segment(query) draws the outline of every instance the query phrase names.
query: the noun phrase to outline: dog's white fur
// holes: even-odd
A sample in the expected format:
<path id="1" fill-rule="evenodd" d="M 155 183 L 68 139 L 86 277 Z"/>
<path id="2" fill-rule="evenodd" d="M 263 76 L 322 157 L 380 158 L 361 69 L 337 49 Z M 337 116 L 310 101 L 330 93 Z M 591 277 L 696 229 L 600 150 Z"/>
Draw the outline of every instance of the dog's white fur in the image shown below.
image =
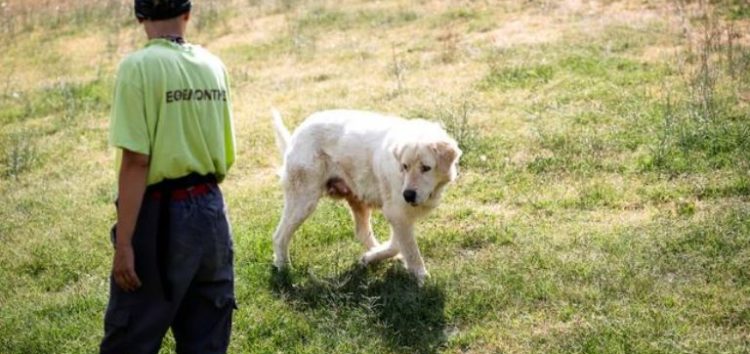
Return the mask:
<path id="1" fill-rule="evenodd" d="M 407 268 L 422 284 L 427 273 L 414 236 L 414 222 L 437 206 L 445 185 L 457 177 L 457 165 L 461 152 L 456 143 L 438 124 L 419 119 L 409 120 L 370 112 L 349 110 L 334 110 L 318 112 L 310 116 L 290 135 L 276 109 L 272 111 L 277 144 L 284 160 L 280 173 L 285 198 L 283 213 L 273 239 L 275 266 L 281 268 L 289 265 L 289 246 L 294 232 L 314 210 L 320 198 L 325 195 L 347 200 L 355 223 L 355 235 L 368 248 L 360 262 L 366 264 L 401 254 Z M 382 245 L 375 239 L 370 223 L 371 210 L 375 208 L 381 208 L 391 227 L 390 239 Z"/>

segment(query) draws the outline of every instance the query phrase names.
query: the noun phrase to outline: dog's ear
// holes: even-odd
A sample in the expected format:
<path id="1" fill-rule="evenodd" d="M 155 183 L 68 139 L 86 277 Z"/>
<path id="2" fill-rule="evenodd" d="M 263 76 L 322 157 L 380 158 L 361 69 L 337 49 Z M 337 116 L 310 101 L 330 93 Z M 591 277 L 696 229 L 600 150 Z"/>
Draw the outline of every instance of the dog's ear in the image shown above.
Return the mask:
<path id="1" fill-rule="evenodd" d="M 454 163 L 461 156 L 462 152 L 455 143 L 451 142 L 445 142 L 441 142 L 435 143 L 434 148 L 437 153 L 437 156 L 440 163 L 448 166 Z"/>
<path id="2" fill-rule="evenodd" d="M 442 141 L 436 143 L 432 146 L 436 153 L 439 168 L 445 171 L 449 171 L 451 180 L 455 178 L 457 171 L 455 165 L 462 153 L 462 152 L 455 142 L 449 141 Z"/>
<path id="3" fill-rule="evenodd" d="M 395 144 L 391 147 L 391 151 L 395 159 L 400 163 L 403 154 L 405 149 L 405 144 L 400 143 L 396 144 Z"/>

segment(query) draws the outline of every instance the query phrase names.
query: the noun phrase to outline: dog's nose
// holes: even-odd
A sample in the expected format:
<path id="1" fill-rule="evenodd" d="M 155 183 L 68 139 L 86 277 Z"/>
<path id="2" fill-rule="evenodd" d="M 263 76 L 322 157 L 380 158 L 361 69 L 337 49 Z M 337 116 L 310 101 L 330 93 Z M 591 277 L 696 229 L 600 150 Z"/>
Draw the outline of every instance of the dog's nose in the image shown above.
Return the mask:
<path id="1" fill-rule="evenodd" d="M 408 189 L 403 192 L 403 196 L 406 202 L 410 203 L 414 203 L 416 201 L 417 193 L 415 190 Z"/>

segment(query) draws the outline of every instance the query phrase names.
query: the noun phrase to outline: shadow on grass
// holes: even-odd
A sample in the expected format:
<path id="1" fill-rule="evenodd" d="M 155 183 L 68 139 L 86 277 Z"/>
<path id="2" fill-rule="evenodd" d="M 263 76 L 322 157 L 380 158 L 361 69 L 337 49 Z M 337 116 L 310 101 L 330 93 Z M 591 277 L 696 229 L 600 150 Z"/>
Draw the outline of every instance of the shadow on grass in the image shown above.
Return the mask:
<path id="1" fill-rule="evenodd" d="M 440 287 L 429 282 L 422 287 L 418 286 L 415 278 L 408 273 L 399 264 L 391 264 L 379 277 L 374 274 L 377 269 L 382 269 L 385 265 L 367 268 L 355 264 L 345 271 L 330 278 L 320 279 L 311 274 L 295 284 L 293 272 L 286 270 L 279 271 L 272 267 L 270 279 L 270 284 L 274 292 L 300 309 L 312 309 L 329 308 L 333 310 L 343 308 L 362 308 L 371 313 L 374 328 L 379 328 L 384 340 L 393 352 L 408 353 L 436 353 L 446 339 L 445 334 L 444 293 Z"/>

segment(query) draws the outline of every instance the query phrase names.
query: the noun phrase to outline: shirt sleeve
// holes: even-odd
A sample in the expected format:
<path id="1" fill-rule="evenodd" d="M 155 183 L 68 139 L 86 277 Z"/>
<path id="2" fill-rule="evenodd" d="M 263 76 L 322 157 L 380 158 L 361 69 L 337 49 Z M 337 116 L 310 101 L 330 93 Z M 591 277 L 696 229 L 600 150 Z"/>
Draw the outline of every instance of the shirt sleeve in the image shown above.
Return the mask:
<path id="1" fill-rule="evenodd" d="M 227 101 L 224 112 L 225 129 L 224 133 L 225 137 L 226 167 L 227 171 L 235 163 L 235 152 L 236 148 L 235 141 L 235 135 L 233 123 L 232 109 L 231 88 L 229 76 L 225 67 L 224 69 L 224 73 L 226 84 L 227 94 L 226 92 Z"/>
<path id="2" fill-rule="evenodd" d="M 115 86 L 110 125 L 110 134 L 109 139 L 112 146 L 143 154 L 150 155 L 150 142 L 145 111 L 143 90 L 138 83 L 140 78 L 137 71 L 130 67 L 127 62 L 123 62 L 118 70 Z"/>

